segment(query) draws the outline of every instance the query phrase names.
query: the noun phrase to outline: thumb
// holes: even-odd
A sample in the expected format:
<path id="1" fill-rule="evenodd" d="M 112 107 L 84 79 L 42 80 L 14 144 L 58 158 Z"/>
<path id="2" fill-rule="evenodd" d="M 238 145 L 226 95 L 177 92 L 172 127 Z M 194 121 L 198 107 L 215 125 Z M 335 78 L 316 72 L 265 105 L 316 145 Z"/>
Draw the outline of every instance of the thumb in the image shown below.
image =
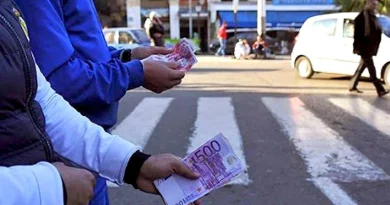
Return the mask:
<path id="1" fill-rule="evenodd" d="M 177 161 L 174 168 L 176 174 L 177 174 L 186 178 L 194 180 L 199 178 L 200 176 L 200 175 L 194 172 L 188 167 L 183 163 L 181 161 Z"/>

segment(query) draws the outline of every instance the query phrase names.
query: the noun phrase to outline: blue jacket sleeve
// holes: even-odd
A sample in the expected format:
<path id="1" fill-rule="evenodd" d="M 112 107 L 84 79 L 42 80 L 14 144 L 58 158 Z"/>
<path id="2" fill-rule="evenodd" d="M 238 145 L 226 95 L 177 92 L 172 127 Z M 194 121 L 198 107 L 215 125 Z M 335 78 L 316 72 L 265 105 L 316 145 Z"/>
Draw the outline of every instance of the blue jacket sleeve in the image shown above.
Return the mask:
<path id="1" fill-rule="evenodd" d="M 123 51 L 123 49 L 117 49 L 111 46 L 109 46 L 109 52 L 111 53 L 111 57 L 113 58 L 120 59 L 120 57 Z"/>
<path id="2" fill-rule="evenodd" d="M 73 58 L 63 64 L 56 69 L 52 71 L 48 69 L 43 69 L 42 71 L 52 85 L 53 89 L 62 95 L 68 101 L 75 106 L 88 105 L 110 104 L 119 101 L 125 94 L 128 89 L 132 89 L 141 86 L 143 82 L 143 67 L 141 61 L 134 61 L 124 64 L 117 59 L 113 59 L 106 63 L 96 63 L 89 61 L 85 61 Z"/>
<path id="3" fill-rule="evenodd" d="M 108 53 L 109 59 L 89 61 L 85 59 L 78 58 L 79 54 L 72 43 L 71 36 L 68 32 L 67 26 L 77 24 L 76 20 L 65 23 L 69 20 L 69 16 L 65 16 L 61 0 L 46 0 L 42 1 L 16 0 L 27 22 L 31 43 L 36 60 L 45 76 L 51 83 L 53 88 L 74 106 L 103 105 L 110 104 L 119 100 L 124 96 L 127 90 L 139 87 L 143 84 L 144 79 L 143 70 L 143 64 L 139 61 L 134 61 L 126 63 L 121 62 L 118 58 L 114 58 Z M 107 46 L 102 48 L 105 52 L 110 52 Z M 76 29 L 91 29 L 86 27 L 81 26 Z M 85 17 L 84 21 L 89 18 L 94 18 L 91 13 L 91 17 Z M 98 21 L 85 25 L 88 26 Z M 74 34 L 75 31 L 68 31 Z M 76 13 L 78 8 L 74 8 Z"/>

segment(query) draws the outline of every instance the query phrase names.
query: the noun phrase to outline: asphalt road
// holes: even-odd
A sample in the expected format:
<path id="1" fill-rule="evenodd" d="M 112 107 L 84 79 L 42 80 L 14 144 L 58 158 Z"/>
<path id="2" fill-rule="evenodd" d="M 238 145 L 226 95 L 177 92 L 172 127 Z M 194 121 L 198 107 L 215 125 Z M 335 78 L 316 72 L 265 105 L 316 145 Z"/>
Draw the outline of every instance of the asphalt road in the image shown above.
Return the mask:
<path id="1" fill-rule="evenodd" d="M 324 74 L 318 74 L 309 80 L 299 78 L 290 67 L 288 59 L 270 60 L 245 60 L 239 61 L 228 58 L 200 57 L 200 62 L 187 75 L 181 86 L 157 96 L 143 89 L 131 91 L 122 99 L 117 126 L 113 132 L 128 140 L 144 146 L 144 151 L 150 153 L 173 153 L 179 156 L 185 156 L 191 146 L 196 146 L 195 141 L 207 140 L 220 132 L 224 133 L 231 141 L 247 166 L 247 173 L 234 183 L 213 192 L 202 200 L 203 204 L 228 205 L 321 205 L 333 204 L 338 205 L 390 205 L 390 125 L 390 97 L 377 98 L 373 85 L 365 81 L 358 85 L 365 94 L 352 94 L 348 92 L 349 77 Z M 152 205 L 164 204 L 160 197 L 144 194 L 128 186 L 110 188 L 110 197 L 112 205 Z"/>

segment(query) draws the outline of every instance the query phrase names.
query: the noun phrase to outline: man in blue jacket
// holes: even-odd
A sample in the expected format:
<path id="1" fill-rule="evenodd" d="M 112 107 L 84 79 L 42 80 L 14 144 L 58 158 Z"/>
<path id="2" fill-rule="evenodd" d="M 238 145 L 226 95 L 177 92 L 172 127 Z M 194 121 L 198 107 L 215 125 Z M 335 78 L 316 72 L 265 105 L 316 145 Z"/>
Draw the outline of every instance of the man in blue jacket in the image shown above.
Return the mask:
<path id="1" fill-rule="evenodd" d="M 75 108 L 82 114 L 87 117 L 93 122 L 101 126 L 107 130 L 115 125 L 117 118 L 118 102 L 125 94 L 127 90 L 142 86 L 156 93 L 160 93 L 181 83 L 184 73 L 173 69 L 178 65 L 171 63 L 166 63 L 149 60 L 139 61 L 153 54 L 165 54 L 171 52 L 163 48 L 138 48 L 131 51 L 109 49 L 103 36 L 100 22 L 93 1 L 69 0 L 45 0 L 41 1 L 29 0 L 17 0 L 16 2 L 26 17 L 32 49 L 43 74 L 57 92 L 61 95 Z M 95 192 L 95 197 L 91 204 L 108 204 L 107 187 L 104 179 L 98 177 Z"/>

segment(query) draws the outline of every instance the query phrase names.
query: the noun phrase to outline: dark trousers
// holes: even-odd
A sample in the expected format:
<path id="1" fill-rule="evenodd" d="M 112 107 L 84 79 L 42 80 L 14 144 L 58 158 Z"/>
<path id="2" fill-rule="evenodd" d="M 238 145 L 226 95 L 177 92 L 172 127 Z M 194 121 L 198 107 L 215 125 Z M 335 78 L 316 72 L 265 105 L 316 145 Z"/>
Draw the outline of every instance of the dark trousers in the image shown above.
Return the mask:
<path id="1" fill-rule="evenodd" d="M 373 83 L 378 93 L 381 92 L 385 91 L 385 90 L 381 82 L 377 77 L 376 73 L 376 69 L 373 62 L 372 56 L 362 56 L 360 62 L 360 63 L 356 71 L 351 80 L 350 85 L 350 89 L 356 89 L 358 85 L 359 81 L 359 79 L 366 68 L 368 68 L 371 80 Z"/>
<path id="2" fill-rule="evenodd" d="M 265 59 L 266 53 L 265 55 L 265 50 L 263 46 L 259 46 L 255 48 L 255 60 L 260 54 L 260 56 L 264 56 Z"/>

